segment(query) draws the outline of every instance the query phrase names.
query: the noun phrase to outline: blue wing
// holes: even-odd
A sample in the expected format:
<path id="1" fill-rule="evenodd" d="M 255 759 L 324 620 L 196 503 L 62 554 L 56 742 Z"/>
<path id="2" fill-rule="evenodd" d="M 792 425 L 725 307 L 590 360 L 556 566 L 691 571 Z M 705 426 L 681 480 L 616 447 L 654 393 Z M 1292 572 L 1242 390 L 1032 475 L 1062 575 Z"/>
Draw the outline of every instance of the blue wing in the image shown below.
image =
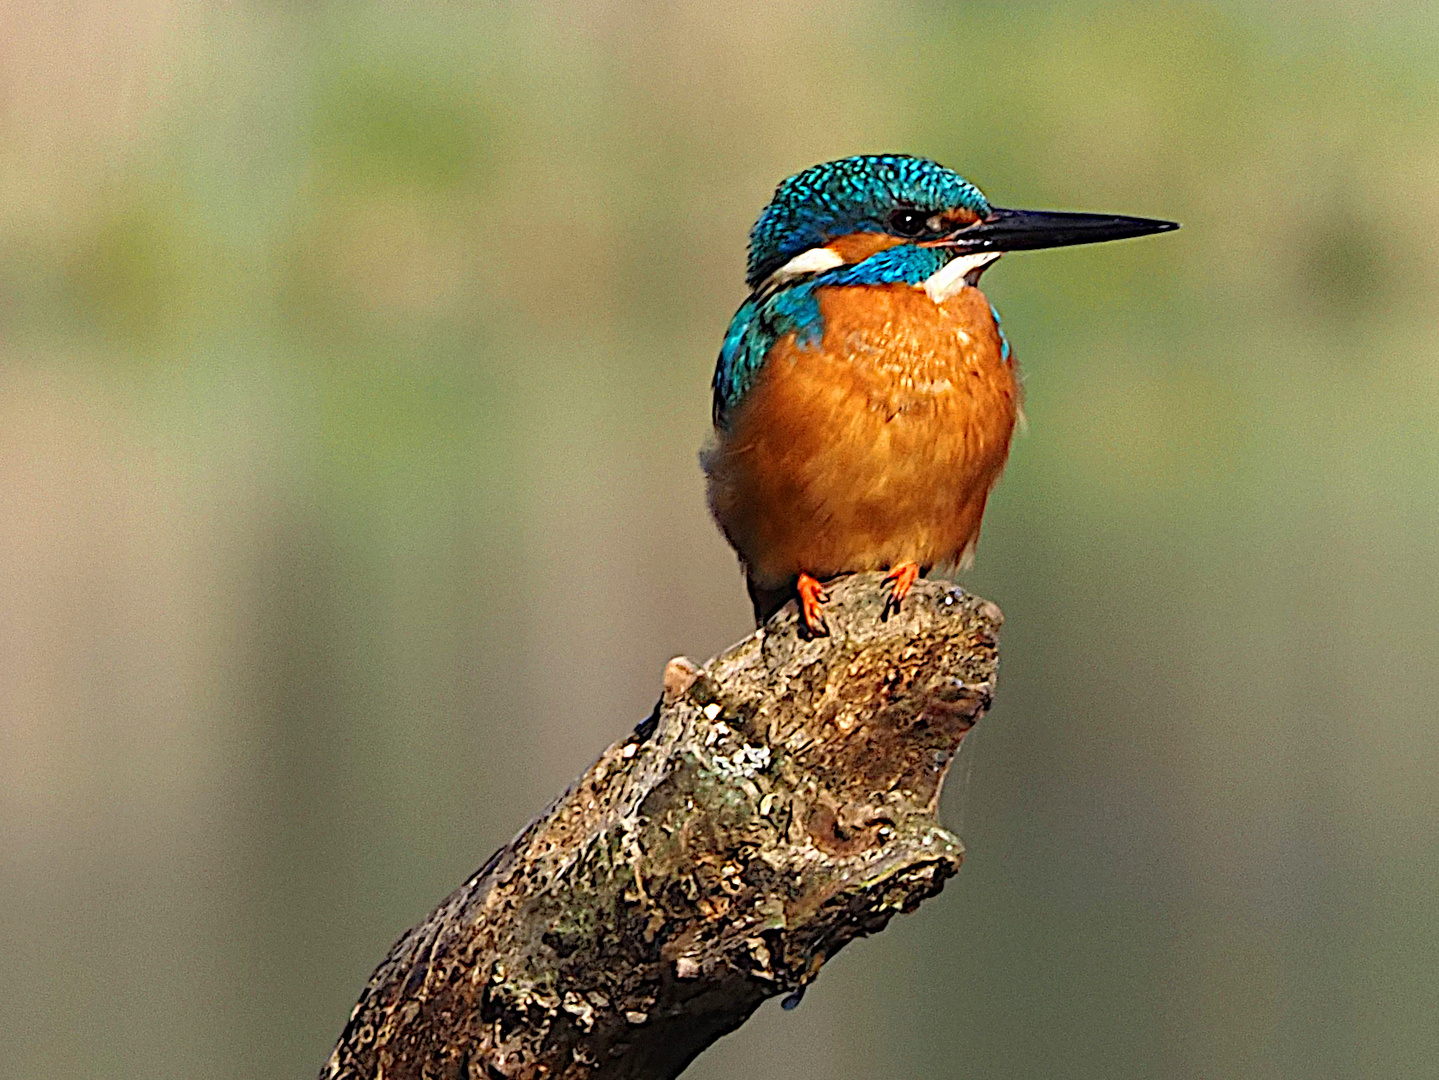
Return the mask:
<path id="1" fill-rule="evenodd" d="M 816 346 L 822 337 L 823 325 L 815 293 L 816 282 L 808 280 L 767 296 L 753 295 L 736 312 L 726 333 L 713 378 L 713 419 L 717 427 L 726 427 L 729 413 L 737 406 L 753 383 L 775 342 L 787 333 L 796 332 L 800 347 Z"/>

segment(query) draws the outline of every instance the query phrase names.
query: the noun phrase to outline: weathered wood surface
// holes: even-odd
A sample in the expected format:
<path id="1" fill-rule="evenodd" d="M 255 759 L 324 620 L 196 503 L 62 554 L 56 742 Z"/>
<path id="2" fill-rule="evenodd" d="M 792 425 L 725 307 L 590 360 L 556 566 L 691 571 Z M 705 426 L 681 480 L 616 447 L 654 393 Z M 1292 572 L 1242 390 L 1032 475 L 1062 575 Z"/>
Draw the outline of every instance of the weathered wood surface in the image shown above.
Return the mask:
<path id="1" fill-rule="evenodd" d="M 876 573 L 836 582 L 826 612 L 832 636 L 808 641 L 798 635 L 793 605 L 701 670 L 674 660 L 665 673 L 666 693 L 652 716 L 602 757 L 544 813 L 400 941 L 373 974 L 321 1076 L 325 1078 L 670 1078 L 707 1046 L 744 1022 L 764 999 L 801 990 L 839 949 L 938 892 L 961 865 L 963 846 L 936 819 L 942 781 L 965 733 L 988 707 L 994 687 L 999 609 L 943 581 L 919 581 L 899 614 L 881 620 L 886 591 Z"/>

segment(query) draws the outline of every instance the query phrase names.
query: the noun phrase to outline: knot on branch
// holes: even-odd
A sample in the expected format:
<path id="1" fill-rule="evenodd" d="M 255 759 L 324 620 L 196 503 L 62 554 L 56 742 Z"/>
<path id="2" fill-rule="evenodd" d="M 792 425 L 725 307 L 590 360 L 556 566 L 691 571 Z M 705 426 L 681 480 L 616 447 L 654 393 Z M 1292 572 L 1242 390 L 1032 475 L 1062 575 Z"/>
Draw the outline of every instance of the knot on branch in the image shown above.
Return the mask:
<path id="1" fill-rule="evenodd" d="M 936 893 L 961 865 L 963 847 L 935 820 L 943 779 L 964 735 L 988 707 L 994 688 L 999 610 L 946 582 L 918 581 L 900 612 L 883 618 L 887 590 L 877 573 L 835 583 L 826 610 L 831 636 L 810 641 L 799 636 L 794 606 L 702 668 L 672 660 L 655 714 L 604 754 L 559 800 L 397 945 L 373 976 L 323 1075 L 329 1077 L 673 1077 L 708 1043 L 741 1024 L 765 998 L 802 989 L 841 947 Z"/>

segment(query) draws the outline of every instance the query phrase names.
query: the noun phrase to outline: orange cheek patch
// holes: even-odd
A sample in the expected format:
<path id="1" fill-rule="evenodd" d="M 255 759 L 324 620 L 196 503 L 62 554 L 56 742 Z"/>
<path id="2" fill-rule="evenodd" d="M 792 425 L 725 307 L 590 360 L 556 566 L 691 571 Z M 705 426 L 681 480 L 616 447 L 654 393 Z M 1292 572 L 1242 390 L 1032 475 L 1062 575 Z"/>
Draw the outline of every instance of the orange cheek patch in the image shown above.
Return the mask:
<path id="1" fill-rule="evenodd" d="M 979 220 L 979 214 L 964 208 L 957 208 L 940 215 L 946 232 L 974 224 Z"/>
<path id="2" fill-rule="evenodd" d="M 882 233 L 866 233 L 862 232 L 841 236 L 829 241 L 825 246 L 848 264 L 857 263 L 878 252 L 909 242 L 902 238 Z"/>

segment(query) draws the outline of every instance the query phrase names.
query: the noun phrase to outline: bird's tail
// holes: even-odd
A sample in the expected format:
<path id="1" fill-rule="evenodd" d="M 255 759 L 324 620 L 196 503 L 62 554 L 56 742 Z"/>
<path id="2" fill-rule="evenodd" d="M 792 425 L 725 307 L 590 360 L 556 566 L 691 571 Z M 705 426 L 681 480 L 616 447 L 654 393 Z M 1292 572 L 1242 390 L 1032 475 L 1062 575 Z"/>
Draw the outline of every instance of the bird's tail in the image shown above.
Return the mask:
<path id="1" fill-rule="evenodd" d="M 795 584 L 793 580 L 774 588 L 759 585 L 748 572 L 746 578 L 747 590 L 753 606 L 757 626 L 763 626 L 769 618 L 795 596 Z"/>

